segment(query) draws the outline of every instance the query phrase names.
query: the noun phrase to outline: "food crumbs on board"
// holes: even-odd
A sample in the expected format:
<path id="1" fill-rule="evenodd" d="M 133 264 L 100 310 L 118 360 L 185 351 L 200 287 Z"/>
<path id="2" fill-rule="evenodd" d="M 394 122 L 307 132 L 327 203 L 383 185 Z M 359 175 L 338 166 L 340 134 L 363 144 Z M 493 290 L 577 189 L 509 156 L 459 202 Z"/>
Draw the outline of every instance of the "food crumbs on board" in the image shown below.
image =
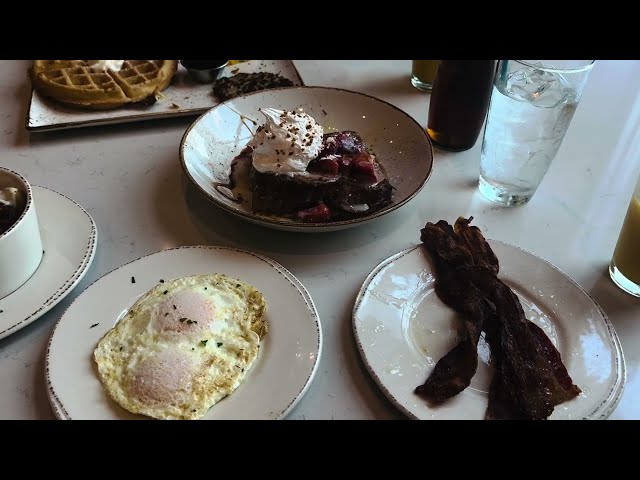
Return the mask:
<path id="1" fill-rule="evenodd" d="M 159 281 L 160 283 L 164 283 L 166 281 L 164 279 L 160 279 Z"/>
<path id="2" fill-rule="evenodd" d="M 136 283 L 135 278 L 133 275 L 131 278 L 131 283 L 134 284 Z"/>
<path id="3" fill-rule="evenodd" d="M 322 110 L 323 114 L 326 115 L 327 115 L 327 113 L 323 108 Z"/>
<path id="4" fill-rule="evenodd" d="M 90 329 L 95 327 L 99 325 L 99 323 L 96 323 L 92 325 L 91 324 Z"/>

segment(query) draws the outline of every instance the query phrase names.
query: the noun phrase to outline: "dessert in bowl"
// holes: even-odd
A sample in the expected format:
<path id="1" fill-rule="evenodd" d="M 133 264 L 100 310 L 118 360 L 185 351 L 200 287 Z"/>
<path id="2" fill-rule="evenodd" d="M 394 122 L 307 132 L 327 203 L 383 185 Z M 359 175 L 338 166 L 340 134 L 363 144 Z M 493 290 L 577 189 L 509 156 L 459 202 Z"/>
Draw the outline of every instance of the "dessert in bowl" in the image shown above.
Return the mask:
<path id="1" fill-rule="evenodd" d="M 27 180 L 19 174 L 6 168 L 0 167 L 0 299 L 5 297 L 20 287 L 31 277 L 38 267 L 43 255 L 43 250 L 35 207 L 33 200 L 31 187 Z"/>
<path id="2" fill-rule="evenodd" d="M 215 185 L 218 190 L 232 200 L 242 199 L 243 191 L 250 190 L 252 212 L 278 215 L 287 218 L 296 219 L 305 223 L 328 222 L 365 216 L 379 210 L 391 202 L 394 189 L 380 164 L 357 132 L 351 131 L 324 133 L 324 128 L 300 108 L 292 111 L 267 108 L 259 110 L 266 118 L 266 123 L 257 128 L 254 136 L 232 162 L 229 183 Z"/>
<path id="3" fill-rule="evenodd" d="M 426 183 L 432 170 L 433 152 L 431 144 L 423 128 L 405 112 L 379 99 L 355 92 L 327 87 L 293 87 L 258 92 L 235 98 L 213 108 L 200 117 L 186 132 L 179 148 L 183 169 L 198 190 L 220 207 L 251 222 L 283 230 L 309 232 L 338 230 L 355 226 L 382 216 L 402 206 L 414 197 Z"/>

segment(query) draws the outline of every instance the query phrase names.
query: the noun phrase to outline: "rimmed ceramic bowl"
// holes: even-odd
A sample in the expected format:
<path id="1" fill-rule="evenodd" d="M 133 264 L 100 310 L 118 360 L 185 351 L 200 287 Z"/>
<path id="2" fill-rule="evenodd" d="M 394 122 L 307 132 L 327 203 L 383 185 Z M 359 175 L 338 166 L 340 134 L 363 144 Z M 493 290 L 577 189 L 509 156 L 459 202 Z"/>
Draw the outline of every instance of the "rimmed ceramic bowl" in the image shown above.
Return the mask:
<path id="1" fill-rule="evenodd" d="M 9 187 L 17 188 L 20 196 L 19 207 L 22 211 L 19 217 L 11 227 L 0 235 L 0 299 L 4 298 L 24 284 L 33 274 L 40 264 L 43 254 L 41 237 L 31 187 L 28 181 L 18 173 L 0 166 L 0 190 Z"/>
<path id="2" fill-rule="evenodd" d="M 219 207 L 250 222 L 275 229 L 300 232 L 325 232 L 355 227 L 390 213 L 409 202 L 426 184 L 431 174 L 433 165 L 433 147 L 425 131 L 415 120 L 402 110 L 380 99 L 360 93 L 336 88 L 322 87 L 289 87 L 256 92 L 229 100 L 214 107 L 198 118 L 186 131 L 181 142 L 179 152 L 182 166 L 187 176 L 200 192 Z M 384 208 L 367 216 L 336 222 L 307 223 L 278 216 L 253 213 L 249 198 L 241 202 L 235 201 L 216 184 L 228 182 L 231 162 L 252 137 L 257 124 L 262 124 L 264 120 L 258 108 L 271 107 L 290 110 L 300 107 L 324 127 L 325 132 L 351 130 L 358 132 L 385 168 L 390 182 L 395 188 L 392 203 Z"/>

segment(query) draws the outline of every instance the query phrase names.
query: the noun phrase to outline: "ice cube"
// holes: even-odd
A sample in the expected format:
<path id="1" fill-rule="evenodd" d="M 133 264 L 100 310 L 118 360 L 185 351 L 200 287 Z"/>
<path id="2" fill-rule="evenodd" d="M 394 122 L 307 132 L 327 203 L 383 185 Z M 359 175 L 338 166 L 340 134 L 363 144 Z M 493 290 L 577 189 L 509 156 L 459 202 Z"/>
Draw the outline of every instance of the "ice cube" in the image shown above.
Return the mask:
<path id="1" fill-rule="evenodd" d="M 512 98 L 526 102 L 542 108 L 553 108 L 567 99 L 570 88 L 567 82 L 561 75 L 537 68 L 525 68 L 508 74 L 506 82 L 506 92 Z M 541 67 L 540 63 L 533 66 L 536 67 Z"/>

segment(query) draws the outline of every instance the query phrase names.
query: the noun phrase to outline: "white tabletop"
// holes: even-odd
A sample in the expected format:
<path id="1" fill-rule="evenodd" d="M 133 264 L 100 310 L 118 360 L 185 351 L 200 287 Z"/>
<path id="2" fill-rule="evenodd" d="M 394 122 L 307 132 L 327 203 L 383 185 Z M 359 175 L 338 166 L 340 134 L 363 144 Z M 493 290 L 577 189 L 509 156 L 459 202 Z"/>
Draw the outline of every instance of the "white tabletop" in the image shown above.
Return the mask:
<path id="1" fill-rule="evenodd" d="M 95 279 L 126 262 L 155 251 L 180 245 L 211 244 L 235 246 L 260 252 L 280 262 L 302 281 L 314 299 L 324 328 L 324 346 L 320 365 L 310 390 L 288 417 L 292 419 L 379 419 L 402 418 L 401 414 L 389 403 L 365 370 L 353 341 L 351 314 L 355 296 L 367 274 L 383 259 L 419 241 L 419 230 L 426 222 L 472 215 L 486 236 L 521 246 L 552 262 L 586 289 L 605 309 L 621 340 L 629 374 L 623 397 L 611 419 L 640 419 L 640 301 L 618 290 L 609 279 L 607 268 L 640 167 L 640 61 L 597 61 L 561 149 L 536 195 L 526 206 L 509 209 L 500 208 L 483 199 L 477 190 L 480 143 L 465 153 L 446 153 L 436 150 L 433 175 L 421 193 L 407 205 L 384 218 L 350 231 L 310 235 L 272 231 L 232 218 L 205 201 L 187 183 L 179 165 L 178 144 L 192 118 L 176 119 L 46 133 L 28 133 L 23 126 L 31 92 L 27 74 L 28 62 L 4 61 L 0 62 L 0 164 L 23 173 L 32 184 L 47 186 L 72 198 L 85 207 L 98 224 L 99 240 L 95 261 L 84 279 L 67 298 L 36 322 L 0 341 L 0 419 L 52 419 L 44 385 L 44 357 L 46 343 L 57 320 L 77 295 Z M 342 87 L 376 96 L 399 106 L 425 127 L 430 95 L 416 91 L 409 83 L 410 61 L 295 61 L 305 84 Z"/>

